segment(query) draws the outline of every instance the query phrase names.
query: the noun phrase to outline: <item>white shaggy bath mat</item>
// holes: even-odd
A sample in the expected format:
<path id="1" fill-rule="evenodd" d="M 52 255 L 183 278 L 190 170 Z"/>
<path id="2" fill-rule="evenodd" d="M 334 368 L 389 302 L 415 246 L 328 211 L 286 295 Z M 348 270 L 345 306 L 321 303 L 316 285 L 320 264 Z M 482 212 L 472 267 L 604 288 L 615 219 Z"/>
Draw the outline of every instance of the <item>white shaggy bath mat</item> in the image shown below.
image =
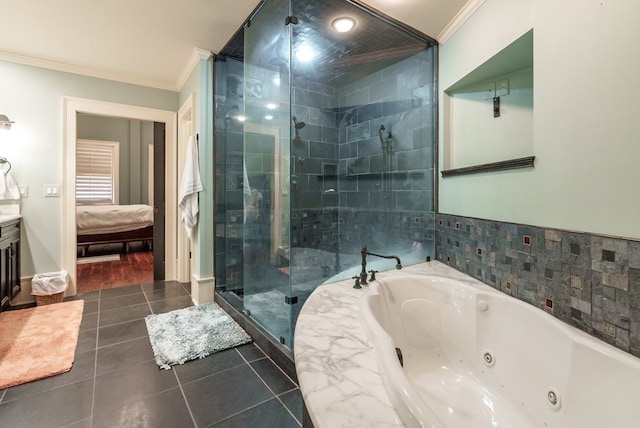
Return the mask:
<path id="1" fill-rule="evenodd" d="M 225 312 L 215 303 L 203 304 L 162 314 L 155 314 L 147 316 L 145 320 L 156 362 L 161 369 L 171 369 L 171 365 L 180 364 L 198 358 L 203 358 L 213 353 L 251 342 L 251 337 Z"/>

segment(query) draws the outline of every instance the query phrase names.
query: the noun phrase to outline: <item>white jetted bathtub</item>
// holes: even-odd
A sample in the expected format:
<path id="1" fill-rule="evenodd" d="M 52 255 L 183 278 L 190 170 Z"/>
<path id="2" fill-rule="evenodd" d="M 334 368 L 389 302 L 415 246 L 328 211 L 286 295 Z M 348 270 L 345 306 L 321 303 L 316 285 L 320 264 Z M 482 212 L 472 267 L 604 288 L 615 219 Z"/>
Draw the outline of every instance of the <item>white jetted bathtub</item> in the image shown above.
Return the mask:
<path id="1" fill-rule="evenodd" d="M 640 360 L 565 324 L 539 309 L 480 284 L 442 277 L 421 275 L 399 275 L 372 282 L 361 299 L 361 317 L 365 330 L 374 344 L 377 360 L 388 396 L 403 423 L 408 427 L 439 427 L 455 428 L 488 427 L 522 428 L 529 427 L 590 428 L 640 426 Z"/>

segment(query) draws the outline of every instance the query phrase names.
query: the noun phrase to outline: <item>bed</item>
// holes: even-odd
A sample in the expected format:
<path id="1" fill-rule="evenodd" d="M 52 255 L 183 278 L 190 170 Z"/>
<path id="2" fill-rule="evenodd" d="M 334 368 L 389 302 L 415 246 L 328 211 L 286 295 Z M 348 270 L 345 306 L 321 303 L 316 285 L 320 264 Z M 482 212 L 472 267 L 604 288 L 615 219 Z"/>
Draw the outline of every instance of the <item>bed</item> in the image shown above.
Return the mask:
<path id="1" fill-rule="evenodd" d="M 124 253 L 129 251 L 129 242 L 142 241 L 150 250 L 153 242 L 153 208 L 148 205 L 136 204 L 134 205 L 82 205 L 76 207 L 77 241 L 78 247 L 81 251 L 81 256 L 85 255 L 86 251 L 90 245 L 121 243 Z"/>

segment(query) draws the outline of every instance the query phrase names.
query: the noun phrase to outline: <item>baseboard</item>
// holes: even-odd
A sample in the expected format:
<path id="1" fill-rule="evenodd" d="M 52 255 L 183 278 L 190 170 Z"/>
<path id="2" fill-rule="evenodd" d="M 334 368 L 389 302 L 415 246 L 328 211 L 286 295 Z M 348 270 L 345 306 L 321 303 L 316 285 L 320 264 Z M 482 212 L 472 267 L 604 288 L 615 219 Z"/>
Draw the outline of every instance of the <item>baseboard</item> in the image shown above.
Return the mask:
<path id="1" fill-rule="evenodd" d="M 196 305 L 214 302 L 215 277 L 205 278 L 198 278 L 194 275 L 192 275 L 191 280 L 191 293 L 192 301 Z"/>

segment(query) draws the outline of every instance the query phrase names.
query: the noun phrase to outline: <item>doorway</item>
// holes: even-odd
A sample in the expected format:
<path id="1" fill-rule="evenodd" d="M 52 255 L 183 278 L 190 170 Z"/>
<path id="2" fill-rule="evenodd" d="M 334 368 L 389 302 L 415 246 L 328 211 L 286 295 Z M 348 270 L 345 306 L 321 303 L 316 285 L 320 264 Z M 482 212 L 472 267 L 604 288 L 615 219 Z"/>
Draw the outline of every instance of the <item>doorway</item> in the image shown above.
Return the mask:
<path id="1" fill-rule="evenodd" d="M 164 232 L 164 186 L 155 186 L 160 194 L 154 195 L 154 182 L 159 181 L 161 185 L 164 180 L 164 159 L 154 160 L 155 154 L 164 155 L 164 123 L 77 113 L 76 173 L 77 267 L 78 292 L 88 292 L 150 282 L 164 278 L 163 235 L 154 236 L 154 232 Z M 158 208 L 158 213 L 154 215 L 154 207 Z M 154 278 L 154 264 L 157 272 Z"/>
<path id="2" fill-rule="evenodd" d="M 165 203 L 164 218 L 159 220 L 161 227 L 157 228 L 164 232 L 164 247 L 161 251 L 164 266 L 158 272 L 158 279 L 175 280 L 177 276 L 177 266 L 179 259 L 176 249 L 177 203 L 177 181 L 176 160 L 177 142 L 176 135 L 177 121 L 175 112 L 142 107 L 69 97 L 64 99 L 65 124 L 64 135 L 63 217 L 62 268 L 70 273 L 69 295 L 77 294 L 77 275 L 75 270 L 77 254 L 75 192 L 77 121 L 77 114 L 82 113 L 112 117 L 120 117 L 155 122 L 154 128 L 160 129 L 164 128 L 165 149 L 160 151 L 163 158 L 165 178 L 162 182 L 164 186 L 163 192 Z"/>

